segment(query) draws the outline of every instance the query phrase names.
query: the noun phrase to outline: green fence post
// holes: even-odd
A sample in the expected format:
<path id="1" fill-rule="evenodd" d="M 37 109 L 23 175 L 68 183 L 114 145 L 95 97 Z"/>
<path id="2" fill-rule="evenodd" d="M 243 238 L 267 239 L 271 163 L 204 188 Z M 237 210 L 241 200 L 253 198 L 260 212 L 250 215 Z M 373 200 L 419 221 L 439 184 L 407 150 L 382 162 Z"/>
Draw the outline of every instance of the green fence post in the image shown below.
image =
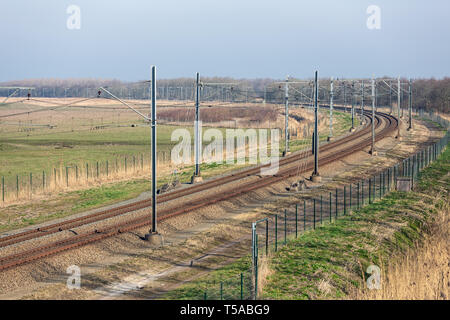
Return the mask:
<path id="1" fill-rule="evenodd" d="M 141 169 L 142 171 L 144 167 L 143 154 L 141 154 Z"/>
<path id="2" fill-rule="evenodd" d="M 97 160 L 96 165 L 97 180 L 99 177 L 99 163 Z"/>
<path id="3" fill-rule="evenodd" d="M 124 160 L 125 166 L 125 173 L 127 173 L 127 158 L 126 156 Z"/>
<path id="4" fill-rule="evenodd" d="M 284 243 L 286 246 L 287 240 L 287 209 L 285 209 L 284 212 Z"/>
<path id="5" fill-rule="evenodd" d="M 347 212 L 346 211 L 347 209 L 346 205 L 347 207 L 346 200 L 346 186 L 344 186 L 344 214 L 345 216 Z"/>
<path id="6" fill-rule="evenodd" d="M 255 299 L 257 299 L 258 285 L 258 234 L 255 234 L 255 243 L 256 247 L 255 264 Z"/>
<path id="7" fill-rule="evenodd" d="M 16 197 L 18 200 L 19 196 L 19 177 L 20 176 L 16 175 Z"/>
<path id="8" fill-rule="evenodd" d="M 379 197 L 381 200 L 382 196 L 382 173 L 380 173 L 379 184 Z"/>
<path id="9" fill-rule="evenodd" d="M 266 255 L 268 255 L 269 245 L 269 222 L 267 218 L 266 221 L 266 237 L 265 241 L 266 249 Z"/>
<path id="10" fill-rule="evenodd" d="M 136 171 L 136 159 L 134 155 L 133 156 L 133 170 Z"/>
<path id="11" fill-rule="evenodd" d="M 372 194 L 372 189 L 371 191 L 372 186 L 372 182 L 370 177 L 369 180 L 369 204 L 372 204 L 372 198 L 371 200 Z"/>
<path id="12" fill-rule="evenodd" d="M 391 184 L 391 169 L 390 167 L 387 171 L 387 176 L 388 176 L 387 178 L 388 182 L 387 187 L 388 185 L 387 190 L 388 194 L 390 192 Z"/>
<path id="13" fill-rule="evenodd" d="M 329 218 L 331 224 L 332 221 L 332 194 L 330 191 L 329 196 Z"/>
<path id="14" fill-rule="evenodd" d="M 86 163 L 86 177 L 87 181 L 89 177 L 89 165 L 90 164 Z"/>
<path id="15" fill-rule="evenodd" d="M 106 160 L 106 172 L 107 178 L 109 175 L 109 162 L 110 161 Z"/>
<path id="16" fill-rule="evenodd" d="M 244 277 L 242 272 L 241 271 L 240 278 L 240 299 L 243 300 L 243 291 Z"/>
<path id="17" fill-rule="evenodd" d="M 335 219 L 339 218 L 338 217 L 338 190 L 336 187 L 335 196 Z"/>
<path id="18" fill-rule="evenodd" d="M 313 229 L 315 229 L 316 225 L 316 200 L 314 197 L 313 202 Z"/>
<path id="19" fill-rule="evenodd" d="M 352 211 L 352 184 L 350 184 L 349 187 L 349 213 L 353 212 Z"/>
<path id="20" fill-rule="evenodd" d="M 320 208 L 320 220 L 322 226 L 323 224 L 323 195 L 321 195 L 320 200 L 321 201 Z"/>
<path id="21" fill-rule="evenodd" d="M 223 281 L 221 281 L 220 284 L 220 300 L 223 300 Z"/>
<path id="22" fill-rule="evenodd" d="M 68 187 L 69 186 L 68 177 L 68 168 L 66 165 L 66 186 Z"/>
<path id="23" fill-rule="evenodd" d="M 362 180 L 361 183 L 361 187 L 362 191 L 361 196 L 361 206 L 362 208 L 365 204 L 364 193 L 364 180 Z"/>
<path id="24" fill-rule="evenodd" d="M 204 300 L 207 300 L 207 289 L 205 289 L 204 296 Z"/>
<path id="25" fill-rule="evenodd" d="M 275 215 L 275 251 L 277 251 L 277 244 L 278 240 L 277 242 L 278 232 L 278 215 Z"/>
<path id="26" fill-rule="evenodd" d="M 360 208 L 360 182 L 358 182 L 357 185 L 357 210 L 361 209 Z"/>
<path id="27" fill-rule="evenodd" d="M 304 208 L 303 213 L 304 211 L 303 219 L 304 217 L 303 221 L 304 219 L 304 231 L 306 231 L 306 200 L 304 200 L 303 205 L 304 203 Z"/>
<path id="28" fill-rule="evenodd" d="M 45 171 L 43 171 L 42 174 L 42 180 L 43 182 L 42 183 L 43 191 L 45 191 Z"/>
<path id="29" fill-rule="evenodd" d="M 2 200 L 4 203 L 5 199 L 5 183 L 3 175 L 2 177 Z"/>
<path id="30" fill-rule="evenodd" d="M 298 235 L 298 204 L 296 204 L 295 207 L 295 236 L 297 239 Z"/>

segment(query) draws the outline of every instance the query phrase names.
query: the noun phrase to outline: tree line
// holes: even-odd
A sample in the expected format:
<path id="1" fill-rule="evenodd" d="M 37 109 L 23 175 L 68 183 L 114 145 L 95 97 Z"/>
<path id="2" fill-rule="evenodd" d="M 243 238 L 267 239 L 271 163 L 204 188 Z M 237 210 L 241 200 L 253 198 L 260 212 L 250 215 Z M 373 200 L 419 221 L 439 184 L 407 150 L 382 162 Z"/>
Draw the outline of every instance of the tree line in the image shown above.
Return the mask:
<path id="1" fill-rule="evenodd" d="M 115 79 L 26 79 L 28 80 L 11 81 L 0 83 L 0 87 L 33 87 L 31 97 L 96 97 L 99 87 L 105 87 L 114 94 L 125 99 L 149 99 L 150 95 L 149 85 L 146 81 L 126 82 Z M 279 80 L 271 79 L 236 79 L 225 77 L 207 77 L 201 79 L 202 86 L 200 91 L 201 101 L 257 102 L 284 103 L 285 88 L 283 79 Z M 412 88 L 414 108 L 421 108 L 448 113 L 450 109 L 450 77 L 440 79 L 414 79 Z M 157 95 L 158 99 L 177 100 L 195 100 L 195 78 L 177 78 L 175 79 L 162 79 L 157 81 Z M 336 103 L 361 104 L 362 100 L 361 82 L 342 81 L 338 79 L 335 82 L 334 98 Z M 311 103 L 313 96 L 313 87 L 312 78 L 302 83 L 290 84 L 289 100 L 293 102 L 306 103 Z M 386 77 L 384 81 L 392 85 L 392 89 L 382 83 L 383 78 L 377 82 L 377 106 L 388 106 L 397 103 L 397 97 L 396 80 L 391 81 Z M 320 79 L 319 99 L 323 104 L 330 100 L 330 79 Z M 402 107 L 406 108 L 408 104 L 408 79 L 402 79 Z M 371 104 L 370 79 L 366 79 L 364 102 L 366 106 Z M 15 90 L 11 88 L 5 89 L 0 89 L 0 96 L 12 95 Z M 17 96 L 26 97 L 29 90 L 20 90 L 13 95 Z M 290 82 L 298 79 L 291 78 Z"/>

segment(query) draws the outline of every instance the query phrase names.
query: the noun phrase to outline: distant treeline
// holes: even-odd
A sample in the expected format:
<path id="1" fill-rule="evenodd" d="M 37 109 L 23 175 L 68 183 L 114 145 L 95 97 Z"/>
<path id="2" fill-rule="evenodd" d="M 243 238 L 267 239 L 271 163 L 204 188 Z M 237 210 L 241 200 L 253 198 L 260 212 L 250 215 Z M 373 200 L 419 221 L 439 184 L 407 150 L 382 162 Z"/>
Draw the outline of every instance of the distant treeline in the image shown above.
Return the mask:
<path id="1" fill-rule="evenodd" d="M 150 88 L 148 83 L 143 81 L 133 82 L 125 82 L 113 79 L 30 79 L 28 80 L 12 81 L 0 83 L 0 87 L 33 87 L 32 97 L 96 97 L 99 87 L 105 87 L 114 94 L 125 99 L 148 99 L 150 95 Z M 202 101 L 257 102 L 284 103 L 284 88 L 283 80 L 265 79 L 236 79 L 220 77 L 201 78 L 202 85 L 200 93 Z M 418 79 L 413 81 L 413 107 L 450 113 L 450 78 L 438 79 Z M 162 79 L 157 81 L 157 98 L 171 100 L 195 100 L 195 78 L 178 78 L 176 79 Z M 351 104 L 353 100 L 356 105 L 361 104 L 361 82 L 355 82 L 335 80 L 334 98 L 336 103 L 342 103 Z M 377 106 L 388 106 L 396 103 L 397 81 L 384 78 L 385 82 L 379 81 L 377 101 Z M 289 100 L 293 102 L 306 103 L 311 103 L 313 93 L 312 80 L 309 79 L 303 83 L 292 84 L 289 93 Z M 329 95 L 330 79 L 320 79 L 319 100 L 323 103 L 329 102 Z M 406 108 L 408 104 L 408 88 L 407 79 L 402 79 L 402 107 Z M 370 89 L 370 78 L 365 81 L 365 106 L 371 104 Z M 0 96 L 7 96 L 13 94 L 14 89 L 0 89 Z M 28 90 L 16 91 L 15 96 L 27 97 Z M 392 84 L 392 90 L 385 84 Z M 291 81 L 297 81 L 293 77 Z"/>

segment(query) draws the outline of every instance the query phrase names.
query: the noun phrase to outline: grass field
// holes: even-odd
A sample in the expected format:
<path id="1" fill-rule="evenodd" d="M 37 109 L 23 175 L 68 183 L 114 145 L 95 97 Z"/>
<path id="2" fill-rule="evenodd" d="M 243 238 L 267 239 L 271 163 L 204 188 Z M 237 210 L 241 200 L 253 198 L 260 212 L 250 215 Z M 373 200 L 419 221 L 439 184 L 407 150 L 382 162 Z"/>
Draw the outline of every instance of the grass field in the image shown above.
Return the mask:
<path id="1" fill-rule="evenodd" d="M 87 113 L 70 110 L 65 116 L 59 113 L 50 117 L 51 111 L 43 114 L 22 115 L 17 118 L 0 119 L 0 176 L 5 178 L 5 202 L 0 203 L 3 207 L 0 217 L 0 231 L 8 230 L 45 221 L 135 197 L 141 193 L 150 189 L 150 128 L 136 121 L 136 117 L 131 114 L 122 114 L 118 123 L 114 117 L 108 117 L 108 111 L 102 113 L 97 110 Z M 171 173 L 176 167 L 179 180 L 183 183 L 189 182 L 194 169 L 192 165 L 175 167 L 168 163 L 172 146 L 176 143 L 171 141 L 172 130 L 185 127 L 194 138 L 192 126 L 169 125 L 159 124 L 158 129 L 159 170 L 158 179 L 158 186 L 171 181 L 172 177 Z M 246 165 L 234 165 L 213 163 L 201 165 L 202 175 L 206 178 L 230 172 L 249 165 L 247 160 Z M 351 115 L 336 111 L 334 133 L 337 136 L 347 132 L 351 123 Z M 291 152 L 311 147 L 311 137 L 293 136 L 290 143 Z M 0 109 L 0 115 L 10 112 L 22 113 L 30 107 L 21 105 L 19 110 Z M 328 125 L 324 122 L 319 140 L 324 141 L 328 135 Z M 30 122 L 34 124 L 51 124 L 57 126 L 52 129 L 46 126 L 31 127 Z M 105 175 L 107 160 L 109 164 L 109 176 Z M 96 177 L 96 165 L 98 161 L 100 176 Z M 284 147 L 284 142 L 280 141 L 280 154 Z M 103 124 L 103 129 L 90 130 Z M 141 169 L 141 156 L 143 156 L 144 165 Z M 218 128 L 224 136 L 225 128 Z M 34 188 L 30 192 L 30 179 Z M 325 120 L 328 112 L 322 111 Z M 162 159 L 162 155 L 166 158 L 167 166 Z M 33 131 L 22 130 L 34 127 Z M 304 112 L 300 108 L 296 112 Z M 119 172 L 115 172 L 118 165 Z"/>
<path id="2" fill-rule="evenodd" d="M 419 184 L 413 192 L 392 192 L 385 197 L 330 224 L 326 224 L 303 234 L 296 239 L 291 238 L 285 246 L 281 248 L 260 265 L 261 290 L 259 298 L 288 300 L 307 299 L 366 299 L 370 298 L 419 299 L 427 298 L 440 299 L 448 299 L 448 259 L 439 256 L 433 257 L 428 256 L 433 253 L 440 254 L 447 252 L 444 243 L 448 241 L 448 225 L 450 178 L 448 173 L 450 169 L 450 144 L 437 161 L 421 172 Z M 202 299 L 206 290 L 218 289 L 220 282 L 225 283 L 224 290 L 231 290 L 234 299 L 239 299 L 239 286 L 238 277 L 240 273 L 249 274 L 252 265 L 250 254 L 227 266 L 211 272 L 166 294 L 166 299 Z M 379 266 L 383 272 L 392 272 L 392 275 L 383 275 L 381 279 L 391 281 L 382 292 L 372 293 L 365 289 L 365 280 L 371 275 L 366 272 L 367 267 L 373 264 Z M 419 250 L 418 254 L 429 255 L 421 259 L 411 261 L 403 259 L 405 252 L 410 259 L 418 258 L 416 254 L 411 254 L 411 250 Z M 445 233 L 435 235 L 431 232 L 437 228 L 432 226 L 437 223 L 445 223 L 438 228 Z M 420 262 L 428 263 L 433 262 L 431 266 L 426 264 L 418 266 Z M 428 253 L 420 248 L 429 248 Z M 430 250 L 437 247 L 441 250 Z M 407 270 L 406 266 L 414 266 Z M 411 271 L 411 275 L 403 275 Z"/>

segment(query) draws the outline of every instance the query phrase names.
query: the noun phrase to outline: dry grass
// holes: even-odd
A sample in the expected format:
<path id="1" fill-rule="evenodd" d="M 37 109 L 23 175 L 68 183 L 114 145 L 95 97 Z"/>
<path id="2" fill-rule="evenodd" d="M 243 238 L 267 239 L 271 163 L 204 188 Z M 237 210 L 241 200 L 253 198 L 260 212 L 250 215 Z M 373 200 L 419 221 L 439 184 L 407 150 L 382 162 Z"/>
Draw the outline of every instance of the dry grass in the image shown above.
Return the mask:
<path id="1" fill-rule="evenodd" d="M 270 265 L 271 258 L 271 254 L 270 253 L 267 255 L 265 254 L 261 256 L 258 260 L 259 265 L 258 268 L 258 295 L 260 295 L 263 291 L 268 282 L 267 280 L 274 272 Z"/>
<path id="2" fill-rule="evenodd" d="M 369 290 L 364 283 L 363 289 L 354 292 L 351 298 L 355 299 L 370 300 L 449 300 L 450 277 L 449 234 L 449 203 L 444 207 L 430 224 L 423 240 L 391 262 L 381 274 L 381 290 Z"/>

